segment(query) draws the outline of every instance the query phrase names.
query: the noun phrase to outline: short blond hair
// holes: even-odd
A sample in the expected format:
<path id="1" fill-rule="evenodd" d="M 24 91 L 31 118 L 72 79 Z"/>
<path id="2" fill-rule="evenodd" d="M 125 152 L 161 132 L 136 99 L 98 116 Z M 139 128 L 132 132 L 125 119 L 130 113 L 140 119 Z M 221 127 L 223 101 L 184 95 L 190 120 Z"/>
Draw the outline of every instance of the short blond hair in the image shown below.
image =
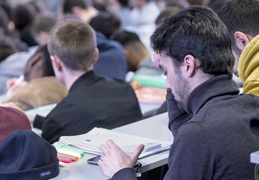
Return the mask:
<path id="1" fill-rule="evenodd" d="M 67 68 L 74 70 L 87 70 L 91 65 L 94 58 L 95 51 L 96 47 L 96 38 L 94 30 L 87 24 L 82 21 L 78 19 L 67 19 L 59 22 L 53 27 L 50 33 L 50 36 L 48 44 L 48 48 L 50 55 L 54 55 L 58 56 Z"/>

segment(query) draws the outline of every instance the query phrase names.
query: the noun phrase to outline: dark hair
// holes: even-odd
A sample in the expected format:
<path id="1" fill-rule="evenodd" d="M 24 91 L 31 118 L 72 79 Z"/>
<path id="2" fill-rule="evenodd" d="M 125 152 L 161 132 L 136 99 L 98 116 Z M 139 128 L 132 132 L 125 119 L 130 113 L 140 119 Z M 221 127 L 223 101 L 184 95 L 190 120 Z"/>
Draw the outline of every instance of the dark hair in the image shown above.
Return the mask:
<path id="1" fill-rule="evenodd" d="M 234 64 L 234 58 L 231 52 L 231 45 L 227 30 L 224 24 L 212 10 L 206 7 L 200 6 L 191 6 L 183 10 L 167 19 L 163 24 L 158 27 L 151 37 L 151 45 L 155 52 L 160 53 L 166 53 L 167 56 L 171 57 L 175 66 L 181 65 L 185 56 L 189 54 L 193 56 L 198 59 L 200 63 L 199 68 L 201 68 L 204 73 L 215 75 L 224 74 L 228 74 L 231 76 L 231 71 Z"/>
<path id="2" fill-rule="evenodd" d="M 0 62 L 1 62 L 7 58 L 9 56 L 16 52 L 17 52 L 17 48 L 16 48 L 15 44 L 12 39 L 7 36 L 3 35 L 5 34 L 0 33 Z"/>
<path id="3" fill-rule="evenodd" d="M 119 4 L 123 7 L 129 7 L 129 0 L 118 0 Z"/>
<path id="4" fill-rule="evenodd" d="M 54 70 L 52 64 L 49 52 L 48 51 L 47 45 L 42 45 L 44 46 L 40 46 L 37 51 L 37 52 L 35 53 L 40 52 L 42 53 L 44 57 L 43 60 L 44 60 L 43 65 L 43 73 L 44 71 L 43 75 L 44 77 L 47 76 L 55 76 Z"/>
<path id="5" fill-rule="evenodd" d="M 7 35 L 9 36 L 11 34 L 9 28 L 8 29 L 8 25 L 10 21 L 10 20 L 5 10 L 0 6 L 0 27 L 1 31 L 5 34 L 3 35 Z"/>
<path id="6" fill-rule="evenodd" d="M 20 30 L 26 28 L 30 27 L 34 19 L 33 15 L 32 14 L 28 8 L 24 5 L 18 5 L 18 6 L 14 8 L 13 13 L 13 21 L 15 25 L 16 29 Z"/>
<path id="7" fill-rule="evenodd" d="M 119 30 L 117 31 L 112 35 L 110 39 L 113 40 L 120 42 L 120 44 L 122 44 L 124 46 L 129 43 L 131 42 L 138 41 L 138 42 L 141 41 L 139 37 L 136 33 L 125 30 Z"/>
<path id="8" fill-rule="evenodd" d="M 170 16 L 174 15 L 182 10 L 184 8 L 172 7 L 168 7 L 166 8 L 162 11 L 161 11 L 159 15 L 156 19 L 155 22 L 156 26 L 158 26 L 164 22 L 166 18 L 170 17 Z"/>
<path id="9" fill-rule="evenodd" d="M 217 13 L 219 10 L 224 4 L 227 0 L 211 0 L 207 3 L 207 7 L 211 8 L 213 11 Z"/>
<path id="10" fill-rule="evenodd" d="M 28 81 L 32 80 L 36 78 L 50 76 L 55 76 L 54 70 L 52 66 L 52 64 L 49 53 L 47 47 L 47 45 L 41 45 L 43 46 L 39 46 L 35 52 L 28 60 L 25 66 L 24 71 L 24 75 L 26 80 Z M 41 68 L 40 73 L 39 71 L 39 67 Z"/>
<path id="11" fill-rule="evenodd" d="M 107 12 L 100 12 L 99 14 L 91 19 L 89 23 L 95 31 L 101 32 L 103 34 L 107 37 L 109 38 L 113 33 L 121 27 L 121 22 L 119 18 L 115 14 Z"/>
<path id="12" fill-rule="evenodd" d="M 63 8 L 62 9 L 64 14 L 68 13 L 72 13 L 73 6 L 74 7 L 79 7 L 83 9 L 87 9 L 88 7 L 88 5 L 85 0 L 64 0 L 63 4 Z"/>
<path id="13" fill-rule="evenodd" d="M 236 31 L 240 31 L 246 34 L 253 35 L 251 36 L 256 36 L 259 32 L 259 23 L 258 19 L 259 15 L 259 1 L 257 0 L 233 0 L 231 1 L 227 1 L 221 8 L 218 12 L 218 14 L 221 19 L 224 23 L 228 29 L 230 37 L 232 44 L 233 47 L 236 48 L 234 34 Z"/>
<path id="14" fill-rule="evenodd" d="M 52 29 L 50 33 L 50 36 L 48 44 L 48 49 L 51 56 L 54 55 L 58 56 L 65 65 L 67 67 L 73 70 L 87 70 L 91 65 L 93 59 L 95 55 L 96 44 L 96 40 L 95 33 L 91 26 L 78 19 L 66 19 L 57 23 Z"/>
<path id="15" fill-rule="evenodd" d="M 48 33 L 49 33 L 55 24 L 56 22 L 56 20 L 50 17 L 41 15 L 38 15 L 35 19 L 32 25 L 31 29 L 34 34 L 37 34 L 41 32 L 42 31 Z"/>

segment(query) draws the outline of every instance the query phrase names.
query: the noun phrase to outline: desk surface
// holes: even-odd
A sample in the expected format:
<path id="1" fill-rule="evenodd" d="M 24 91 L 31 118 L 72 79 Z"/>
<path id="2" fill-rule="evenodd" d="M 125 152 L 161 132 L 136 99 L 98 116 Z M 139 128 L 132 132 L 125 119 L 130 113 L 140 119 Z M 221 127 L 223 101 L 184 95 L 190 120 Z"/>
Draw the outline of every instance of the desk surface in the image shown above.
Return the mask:
<path id="1" fill-rule="evenodd" d="M 168 122 L 167 113 L 164 113 L 159 115 L 149 118 L 133 123 L 114 129 L 114 131 L 137 135 L 158 140 L 167 141 L 172 141 L 173 143 L 173 138 L 171 133 L 167 127 Z M 60 168 L 60 173 L 54 180 L 73 179 L 82 180 L 80 179 L 89 180 L 93 180 L 97 179 L 102 180 L 108 179 L 104 175 L 101 169 L 97 165 L 93 165 L 87 164 L 87 160 L 95 155 L 87 154 L 76 162 L 66 164 L 66 166 Z M 166 164 L 168 160 L 168 149 L 167 151 L 143 158 L 139 160 L 142 164 L 142 166 L 139 170 L 139 172 L 145 172 Z"/>

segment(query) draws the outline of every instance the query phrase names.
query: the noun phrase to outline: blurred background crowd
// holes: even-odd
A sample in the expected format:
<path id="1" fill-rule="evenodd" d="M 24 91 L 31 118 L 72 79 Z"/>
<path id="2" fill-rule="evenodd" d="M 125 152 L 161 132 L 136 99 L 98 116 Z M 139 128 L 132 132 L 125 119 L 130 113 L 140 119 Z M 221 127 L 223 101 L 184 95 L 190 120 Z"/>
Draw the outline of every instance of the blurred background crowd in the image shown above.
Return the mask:
<path id="1" fill-rule="evenodd" d="M 27 86 L 22 88 L 10 97 L 10 96 L 4 101 L 23 101 L 22 109 L 28 109 L 52 103 L 56 103 L 65 97 L 67 93 L 64 86 L 54 78 L 46 78 L 46 76 L 55 77 L 46 45 L 48 41 L 49 33 L 56 22 L 65 18 L 78 18 L 90 24 L 96 32 L 97 46 L 100 53 L 99 58 L 94 67 L 96 73 L 105 77 L 121 79 L 131 83 L 134 89 L 138 89 L 142 84 L 133 80 L 140 75 L 162 76 L 163 72 L 153 66 L 151 58 L 151 48 L 149 42 L 149 37 L 160 24 L 168 17 L 191 5 L 205 5 L 217 11 L 226 0 L 0 0 L 0 94 L 9 93 L 14 87 L 19 76 L 22 81 L 22 85 L 26 84 Z M 36 98 L 40 99 L 35 102 Z"/>

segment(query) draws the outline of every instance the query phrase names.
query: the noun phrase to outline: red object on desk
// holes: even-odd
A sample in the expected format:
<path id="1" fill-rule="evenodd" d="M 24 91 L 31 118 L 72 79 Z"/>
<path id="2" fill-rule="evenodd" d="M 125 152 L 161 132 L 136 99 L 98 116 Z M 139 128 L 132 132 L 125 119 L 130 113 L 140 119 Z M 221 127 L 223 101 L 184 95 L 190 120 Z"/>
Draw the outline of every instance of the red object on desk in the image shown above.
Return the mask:
<path id="1" fill-rule="evenodd" d="M 153 87 L 142 87 L 142 88 L 135 90 L 135 92 L 139 102 L 150 103 L 164 103 L 162 102 L 166 101 L 166 89 L 155 88 Z"/>
<path id="2" fill-rule="evenodd" d="M 62 157 L 58 156 L 59 161 L 66 163 L 68 163 L 72 162 L 72 159 L 70 158 Z"/>
<path id="3" fill-rule="evenodd" d="M 77 161 L 78 159 L 79 158 L 71 155 L 70 155 L 62 153 L 60 153 L 58 152 L 57 156 L 59 160 L 59 161 L 67 163 L 69 163 L 73 161 Z"/>

